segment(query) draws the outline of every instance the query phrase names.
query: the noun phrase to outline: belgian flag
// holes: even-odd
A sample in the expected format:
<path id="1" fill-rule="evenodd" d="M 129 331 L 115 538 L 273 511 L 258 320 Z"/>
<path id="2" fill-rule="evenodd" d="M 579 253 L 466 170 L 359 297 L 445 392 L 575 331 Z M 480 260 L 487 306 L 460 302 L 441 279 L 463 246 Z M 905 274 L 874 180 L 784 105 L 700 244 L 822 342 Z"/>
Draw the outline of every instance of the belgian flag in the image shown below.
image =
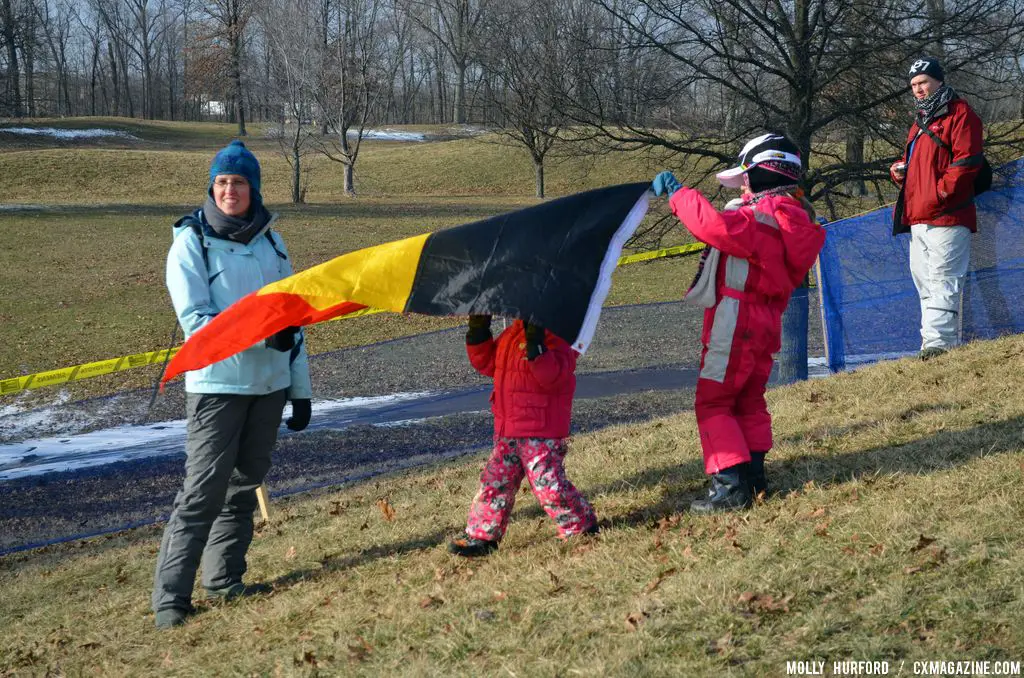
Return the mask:
<path id="1" fill-rule="evenodd" d="M 201 368 L 240 352 L 282 329 L 325 321 L 370 307 L 437 316 L 483 314 L 518 318 L 541 325 L 567 341 L 578 353 L 584 353 L 592 339 L 622 246 L 631 237 L 647 210 L 648 182 L 613 186 L 576 194 L 480 221 L 351 252 L 267 286 L 239 300 L 189 338 L 167 367 L 163 383 L 184 372 Z"/>

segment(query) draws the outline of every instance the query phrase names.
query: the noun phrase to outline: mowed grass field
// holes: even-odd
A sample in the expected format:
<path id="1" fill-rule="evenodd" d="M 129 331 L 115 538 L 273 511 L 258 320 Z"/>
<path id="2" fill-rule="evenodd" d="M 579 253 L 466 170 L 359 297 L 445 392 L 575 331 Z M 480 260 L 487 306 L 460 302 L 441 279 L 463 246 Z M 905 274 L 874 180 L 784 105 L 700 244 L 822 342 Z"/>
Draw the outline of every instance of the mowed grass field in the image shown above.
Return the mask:
<path id="1" fill-rule="evenodd" d="M 567 463 L 570 476 L 592 501 L 601 519 L 601 535 L 562 543 L 528 492 L 522 494 L 499 552 L 484 560 L 464 561 L 445 553 L 445 541 L 459 531 L 476 486 L 479 458 L 274 502 L 271 522 L 260 525 L 250 555 L 250 577 L 274 585 L 271 594 L 222 605 L 200 605 L 199 613 L 180 629 L 157 632 L 148 605 L 159 526 L 0 558 L 0 675 L 206 676 L 787 676 L 787 662 L 825 661 L 825 675 L 833 675 L 833 662 L 886 661 L 888 676 L 920 675 L 918 662 L 987 661 L 1011 672 L 1024 658 L 1024 516 L 1022 430 L 1024 422 L 1024 337 L 978 343 L 926 363 L 907 359 L 769 392 L 777 443 L 768 465 L 775 493 L 746 514 L 696 517 L 684 510 L 703 482 L 697 430 L 691 413 L 573 438 Z"/>
<path id="2" fill-rule="evenodd" d="M 0 379 L 168 347 L 175 321 L 162 278 L 173 222 L 200 204 L 205 195 L 208 165 L 213 153 L 233 137 L 234 126 L 213 124 L 191 125 L 109 119 L 86 119 L 59 123 L 63 127 L 118 129 L 141 139 L 68 142 L 0 134 L 0 203 L 38 208 L 0 211 L 0 286 L 8 291 L 0 301 L 0 317 L 7 340 L 0 344 Z M 357 167 L 357 198 L 343 197 L 340 166 L 316 155 L 309 158 L 311 176 L 306 205 L 289 205 L 289 169 L 274 140 L 263 136 L 264 127 L 254 125 L 248 143 L 261 159 L 265 200 L 281 217 L 278 227 L 285 237 L 297 271 L 315 265 L 347 251 L 463 223 L 534 204 L 532 166 L 524 153 L 487 137 L 425 143 L 366 142 Z M 662 165 L 639 154 L 588 158 L 555 158 L 547 169 L 549 195 L 555 196 L 609 184 L 649 180 Z M 325 323 L 309 330 L 309 347 L 316 353 L 454 325 L 461 320 L 388 315 Z M 678 299 L 693 275 L 693 257 L 620 268 L 608 304 L 625 304 Z M 145 368 L 71 384 L 64 389 L 72 398 L 146 385 L 155 378 L 156 368 Z M 22 395 L 22 403 L 45 401 L 58 391 L 52 388 Z M 668 245 L 690 240 L 677 224 L 665 240 Z"/>

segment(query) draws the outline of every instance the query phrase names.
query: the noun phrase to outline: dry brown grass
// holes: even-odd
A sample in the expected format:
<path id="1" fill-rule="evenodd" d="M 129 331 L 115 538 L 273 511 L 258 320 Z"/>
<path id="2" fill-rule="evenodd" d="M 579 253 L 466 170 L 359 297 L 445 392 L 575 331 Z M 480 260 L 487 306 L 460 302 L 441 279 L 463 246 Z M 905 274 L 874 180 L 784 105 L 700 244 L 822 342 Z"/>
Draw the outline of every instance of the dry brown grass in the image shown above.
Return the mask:
<path id="1" fill-rule="evenodd" d="M 770 392 L 778 442 L 768 468 L 777 493 L 748 513 L 712 518 L 693 517 L 683 510 L 702 483 L 695 423 L 691 413 L 576 438 L 569 459 L 569 474 L 594 503 L 604 526 L 599 538 L 561 544 L 529 495 L 523 494 L 506 539 L 496 556 L 472 563 L 447 555 L 444 541 L 459 530 L 475 487 L 479 460 L 452 463 L 274 504 L 274 519 L 260 530 L 251 552 L 251 578 L 275 583 L 273 595 L 203 610 L 181 630 L 155 632 L 147 598 L 159 532 L 152 528 L 0 559 L 0 671 L 20 675 L 441 675 L 786 676 L 786 660 L 889 660 L 892 674 L 912 675 L 913 660 L 1024 659 L 1024 554 L 1023 454 L 1022 450 L 1024 337 L 972 344 L 928 363 L 905 360 Z M 382 499 L 395 513 L 391 521 L 380 508 Z"/>

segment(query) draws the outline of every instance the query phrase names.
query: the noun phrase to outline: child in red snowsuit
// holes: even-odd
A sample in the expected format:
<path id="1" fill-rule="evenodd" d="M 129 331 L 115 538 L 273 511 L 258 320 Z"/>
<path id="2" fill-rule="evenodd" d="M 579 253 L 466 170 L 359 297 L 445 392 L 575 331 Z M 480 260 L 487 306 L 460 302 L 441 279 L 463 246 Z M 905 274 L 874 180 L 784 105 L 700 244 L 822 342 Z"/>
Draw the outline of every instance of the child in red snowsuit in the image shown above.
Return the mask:
<path id="1" fill-rule="evenodd" d="M 697 190 L 681 187 L 669 171 L 658 175 L 651 187 L 657 195 L 668 192 L 671 210 L 695 237 L 709 246 L 702 268 L 687 298 L 706 306 L 702 336 L 703 349 L 694 405 L 707 473 L 712 479 L 706 496 L 691 503 L 691 511 L 705 513 L 749 507 L 758 493 L 765 491 L 764 458 L 772 446 L 771 420 L 764 395 L 773 364 L 772 354 L 781 348 L 781 318 L 794 288 L 802 283 L 824 244 L 825 234 L 797 185 L 803 173 L 799 150 L 783 135 L 766 134 L 749 141 L 740 154 L 740 165 L 716 175 L 724 186 L 744 189 L 744 196 L 719 213 Z"/>
<path id="2" fill-rule="evenodd" d="M 469 360 L 478 372 L 495 380 L 491 399 L 495 425 L 493 453 L 482 471 L 480 489 L 470 507 L 465 537 L 453 540 L 449 547 L 450 552 L 464 556 L 482 556 L 494 550 L 504 535 L 520 484 L 525 476 L 543 509 L 556 523 L 561 537 L 597 532 L 596 516 L 591 506 L 566 477 L 563 465 L 576 383 L 575 374 L 576 354 L 565 341 L 540 327 L 517 320 L 494 340 L 490 333 L 490 316 L 470 316 L 466 341 Z"/>

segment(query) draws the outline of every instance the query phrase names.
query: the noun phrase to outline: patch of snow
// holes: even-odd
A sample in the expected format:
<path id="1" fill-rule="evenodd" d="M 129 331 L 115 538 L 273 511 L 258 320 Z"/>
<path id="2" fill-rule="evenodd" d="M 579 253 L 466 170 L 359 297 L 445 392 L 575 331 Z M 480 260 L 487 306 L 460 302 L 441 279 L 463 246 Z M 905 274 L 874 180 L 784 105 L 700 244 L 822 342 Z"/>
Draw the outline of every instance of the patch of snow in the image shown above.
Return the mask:
<path id="1" fill-rule="evenodd" d="M 406 132 L 389 129 L 376 130 L 378 129 L 364 129 L 362 139 L 392 141 L 419 142 L 426 141 L 426 134 L 418 132 Z M 358 136 L 358 130 L 348 129 L 348 137 L 354 137 Z"/>
<path id="2" fill-rule="evenodd" d="M 4 133 L 29 136 L 48 136 L 65 140 L 113 137 L 138 140 L 138 137 L 126 132 L 100 128 L 78 129 L 61 129 L 49 127 L 39 128 L 17 127 L 0 127 L 0 133 Z"/>
<path id="3" fill-rule="evenodd" d="M 180 419 L 143 425 L 127 425 L 75 435 L 56 435 L 0 445 L 0 481 L 56 471 L 69 471 L 124 461 L 171 455 L 183 452 L 186 434 L 186 420 Z M 331 427 L 340 428 L 362 417 L 401 402 L 431 396 L 431 392 L 408 392 L 384 396 L 315 401 L 311 409 L 323 418 L 331 417 Z M 82 420 L 69 420 L 65 412 L 58 412 L 57 406 L 22 412 L 15 404 L 0 408 L 0 417 L 14 417 L 16 422 L 5 426 L 21 426 L 23 431 L 45 424 L 52 426 L 57 419 L 65 429 L 83 428 L 90 423 Z M 284 419 L 291 415 L 286 407 Z M 312 428 L 316 429 L 314 417 Z"/>

